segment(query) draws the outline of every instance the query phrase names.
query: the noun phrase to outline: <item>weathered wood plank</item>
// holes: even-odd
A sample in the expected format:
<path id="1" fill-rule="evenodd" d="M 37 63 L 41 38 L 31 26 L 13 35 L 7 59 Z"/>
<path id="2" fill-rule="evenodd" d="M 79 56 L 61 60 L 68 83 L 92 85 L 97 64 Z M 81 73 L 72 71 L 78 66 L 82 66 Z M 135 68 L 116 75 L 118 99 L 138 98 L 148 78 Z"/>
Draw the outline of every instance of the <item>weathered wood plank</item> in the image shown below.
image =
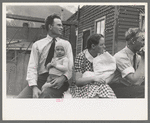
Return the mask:
<path id="1" fill-rule="evenodd" d="M 142 9 L 144 10 L 144 5 L 142 6 L 135 6 L 137 5 L 133 6 L 132 5 L 130 6 L 120 6 L 120 9 L 123 10 L 135 12 L 139 12 L 141 8 Z"/>
<path id="2" fill-rule="evenodd" d="M 120 18 L 130 18 L 135 19 L 139 19 L 139 15 L 133 15 L 135 16 L 127 14 L 121 14 L 120 12 L 119 17 Z"/>
<path id="3" fill-rule="evenodd" d="M 121 21 L 117 22 L 120 24 L 118 25 L 122 25 L 135 26 L 139 26 L 139 23 L 134 23 L 134 21 L 132 22 Z"/>
<path id="4" fill-rule="evenodd" d="M 12 94 L 13 96 L 15 89 L 15 84 L 14 84 L 16 77 L 15 79 L 16 75 L 16 67 L 15 63 L 11 62 L 7 62 L 7 75 L 6 82 L 7 90 L 7 94 L 10 94 L 8 95 Z"/>
<path id="5" fill-rule="evenodd" d="M 139 23 L 139 19 L 129 18 L 119 18 L 118 21 L 121 22 L 119 21 L 132 22 Z"/>

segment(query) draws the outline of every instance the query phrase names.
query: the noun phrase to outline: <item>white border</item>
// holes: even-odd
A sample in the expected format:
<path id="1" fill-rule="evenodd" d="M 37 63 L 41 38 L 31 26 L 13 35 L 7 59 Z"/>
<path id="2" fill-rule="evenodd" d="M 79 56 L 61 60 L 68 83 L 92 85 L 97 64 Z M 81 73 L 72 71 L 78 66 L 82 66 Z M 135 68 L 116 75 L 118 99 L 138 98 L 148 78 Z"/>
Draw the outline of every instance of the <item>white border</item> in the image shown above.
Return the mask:
<path id="1" fill-rule="evenodd" d="M 2 115 L 3 120 L 147 120 L 148 118 L 148 93 L 147 95 L 148 86 L 147 81 L 148 83 L 148 78 L 147 74 L 148 68 L 146 65 L 145 70 L 145 74 L 146 82 L 145 87 L 146 91 L 146 95 L 145 99 L 65 99 L 60 102 L 58 102 L 54 99 L 10 99 L 6 98 L 6 45 L 5 40 L 6 42 L 6 28 L 7 27 L 3 26 L 3 33 L 2 37 L 3 41 L 2 46 L 2 57 L 3 55 L 2 62 L 2 75 L 3 79 L 2 88 L 3 88 L 2 93 L 2 99 L 3 97 L 2 106 L 3 110 L 2 111 Z M 120 5 L 121 4 L 116 3 L 34 3 L 36 2 L 30 3 L 25 3 L 21 2 L 23 3 L 3 3 L 2 6 L 2 15 L 3 19 L 2 21 L 2 25 L 6 25 L 6 5 L 20 5 L 24 6 L 37 5 L 41 6 L 48 5 L 57 5 L 61 4 L 68 5 L 85 5 L 83 4 L 90 5 Z M 148 38 L 147 39 L 148 34 L 147 25 L 148 24 L 147 19 L 148 14 L 147 7 L 147 3 L 121 3 L 122 6 L 123 5 L 145 5 L 145 19 L 146 23 L 145 24 L 146 40 L 145 44 L 147 47 Z M 148 52 L 148 50 L 146 46 L 146 51 L 145 55 L 148 56 L 147 50 Z M 145 62 L 147 66 L 147 63 L 148 57 L 146 57 Z"/>

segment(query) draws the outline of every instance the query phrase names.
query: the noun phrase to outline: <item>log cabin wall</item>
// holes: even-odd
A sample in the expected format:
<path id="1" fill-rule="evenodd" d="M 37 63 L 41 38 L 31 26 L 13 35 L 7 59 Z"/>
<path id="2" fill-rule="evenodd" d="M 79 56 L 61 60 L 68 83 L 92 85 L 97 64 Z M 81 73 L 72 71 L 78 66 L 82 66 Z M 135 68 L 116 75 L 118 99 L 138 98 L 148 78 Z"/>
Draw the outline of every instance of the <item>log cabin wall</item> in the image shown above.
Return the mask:
<path id="1" fill-rule="evenodd" d="M 125 32 L 130 28 L 139 28 L 140 26 L 140 14 L 145 13 L 144 10 L 144 6 L 119 6 L 118 11 L 119 12 L 118 19 L 118 28 L 116 34 L 117 32 L 117 40 L 115 42 L 115 51 L 114 51 L 115 53 L 122 49 L 124 46 L 125 48 L 126 43 L 125 36 Z"/>
<path id="2" fill-rule="evenodd" d="M 113 35 L 114 29 L 113 31 L 114 25 L 114 12 L 115 6 L 101 6 L 93 5 L 95 6 L 87 5 L 89 6 L 84 6 L 80 9 L 78 14 L 76 13 L 67 21 L 74 21 L 78 19 L 78 35 L 76 45 L 76 54 L 80 53 L 83 49 L 84 48 L 83 45 L 83 40 L 84 31 L 90 30 L 90 35 L 94 33 L 95 33 L 95 21 L 100 18 L 105 17 L 105 35 L 106 50 L 112 53 Z M 84 44 L 85 47 L 87 45 L 85 44 Z M 77 17 L 78 16 L 80 17 Z"/>
<path id="3" fill-rule="evenodd" d="M 76 43 L 76 55 L 82 51 L 86 45 L 84 41 L 82 40 L 84 40 L 85 32 L 89 31 L 88 33 L 92 34 L 95 33 L 96 28 L 95 23 L 96 20 L 101 18 L 105 18 L 105 32 L 104 34 L 105 38 L 106 50 L 113 55 L 120 50 L 126 45 L 125 36 L 125 32 L 128 28 L 135 27 L 140 27 L 140 14 L 143 13 L 144 15 L 144 6 L 108 6 L 90 5 L 86 5 L 81 8 L 73 15 L 67 20 L 71 22 L 78 21 L 77 34 L 78 32 Z M 87 32 L 86 35 L 88 35 Z"/>

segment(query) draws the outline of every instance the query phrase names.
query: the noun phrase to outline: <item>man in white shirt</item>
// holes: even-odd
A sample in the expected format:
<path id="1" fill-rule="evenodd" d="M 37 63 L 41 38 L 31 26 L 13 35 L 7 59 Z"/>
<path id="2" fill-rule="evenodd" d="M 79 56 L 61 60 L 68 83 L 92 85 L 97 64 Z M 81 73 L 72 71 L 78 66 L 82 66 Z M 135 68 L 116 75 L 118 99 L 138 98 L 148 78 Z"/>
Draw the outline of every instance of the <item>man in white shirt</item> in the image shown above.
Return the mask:
<path id="1" fill-rule="evenodd" d="M 145 60 L 144 55 L 145 54 L 143 50 L 140 52 L 140 56 L 139 54 L 137 54 L 144 46 L 144 39 L 145 41 L 144 32 L 137 28 L 129 28 L 125 35 L 127 43 L 127 46 L 120 51 L 114 55 L 115 59 L 116 59 L 117 69 L 115 73 L 115 76 L 111 84 L 110 85 L 118 98 L 144 98 L 144 71 L 145 63 L 144 65 Z"/>
<path id="2" fill-rule="evenodd" d="M 31 53 L 28 66 L 27 72 L 27 76 L 26 80 L 28 81 L 28 84 L 24 89 L 17 97 L 18 98 L 59 98 L 63 97 L 63 93 L 67 90 L 69 86 L 68 81 L 72 76 L 73 58 L 72 49 L 71 44 L 67 41 L 60 38 L 58 37 L 62 34 L 63 28 L 61 19 L 58 15 L 54 14 L 49 16 L 48 16 L 46 20 L 45 21 L 45 27 L 47 31 L 47 37 L 37 41 L 33 44 Z M 51 88 L 47 88 L 43 93 L 41 90 L 42 85 L 46 82 L 48 75 L 48 71 L 46 68 L 46 61 L 48 56 L 49 58 L 49 54 L 52 55 L 50 49 L 52 45 L 53 42 L 59 42 L 59 41 L 63 42 L 66 46 L 67 47 L 67 51 L 66 53 L 69 60 L 69 66 L 68 70 L 65 74 L 58 78 L 53 80 L 52 84 L 53 83 Z M 50 50 L 50 54 L 49 52 Z"/>

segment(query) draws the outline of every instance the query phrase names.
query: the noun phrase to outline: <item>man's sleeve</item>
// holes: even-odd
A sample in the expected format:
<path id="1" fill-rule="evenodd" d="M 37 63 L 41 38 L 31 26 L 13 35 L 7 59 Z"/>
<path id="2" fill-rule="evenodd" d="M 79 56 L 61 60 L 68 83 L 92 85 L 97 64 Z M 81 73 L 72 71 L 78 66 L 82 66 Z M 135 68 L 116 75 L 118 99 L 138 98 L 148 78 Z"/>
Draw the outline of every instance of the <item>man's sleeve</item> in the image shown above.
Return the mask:
<path id="1" fill-rule="evenodd" d="M 32 47 L 32 48 L 29 61 L 27 71 L 27 75 L 26 79 L 28 82 L 29 86 L 32 86 L 37 85 L 37 77 L 38 79 L 37 75 L 38 63 L 39 58 L 38 60 L 39 56 L 38 55 L 38 51 L 36 43 L 34 43 Z"/>
<path id="2" fill-rule="evenodd" d="M 129 58 L 124 56 L 120 56 L 122 55 L 118 56 L 114 56 L 116 60 L 117 68 L 121 73 L 122 77 L 123 78 L 127 76 L 128 74 L 132 73 L 136 72 L 135 71 L 131 63 Z"/>
<path id="3" fill-rule="evenodd" d="M 67 51 L 68 63 L 69 61 L 68 65 L 69 63 L 68 67 L 68 71 L 64 74 L 67 78 L 69 80 L 72 76 L 73 62 L 73 57 L 72 48 L 70 43 L 68 43 Z"/>

